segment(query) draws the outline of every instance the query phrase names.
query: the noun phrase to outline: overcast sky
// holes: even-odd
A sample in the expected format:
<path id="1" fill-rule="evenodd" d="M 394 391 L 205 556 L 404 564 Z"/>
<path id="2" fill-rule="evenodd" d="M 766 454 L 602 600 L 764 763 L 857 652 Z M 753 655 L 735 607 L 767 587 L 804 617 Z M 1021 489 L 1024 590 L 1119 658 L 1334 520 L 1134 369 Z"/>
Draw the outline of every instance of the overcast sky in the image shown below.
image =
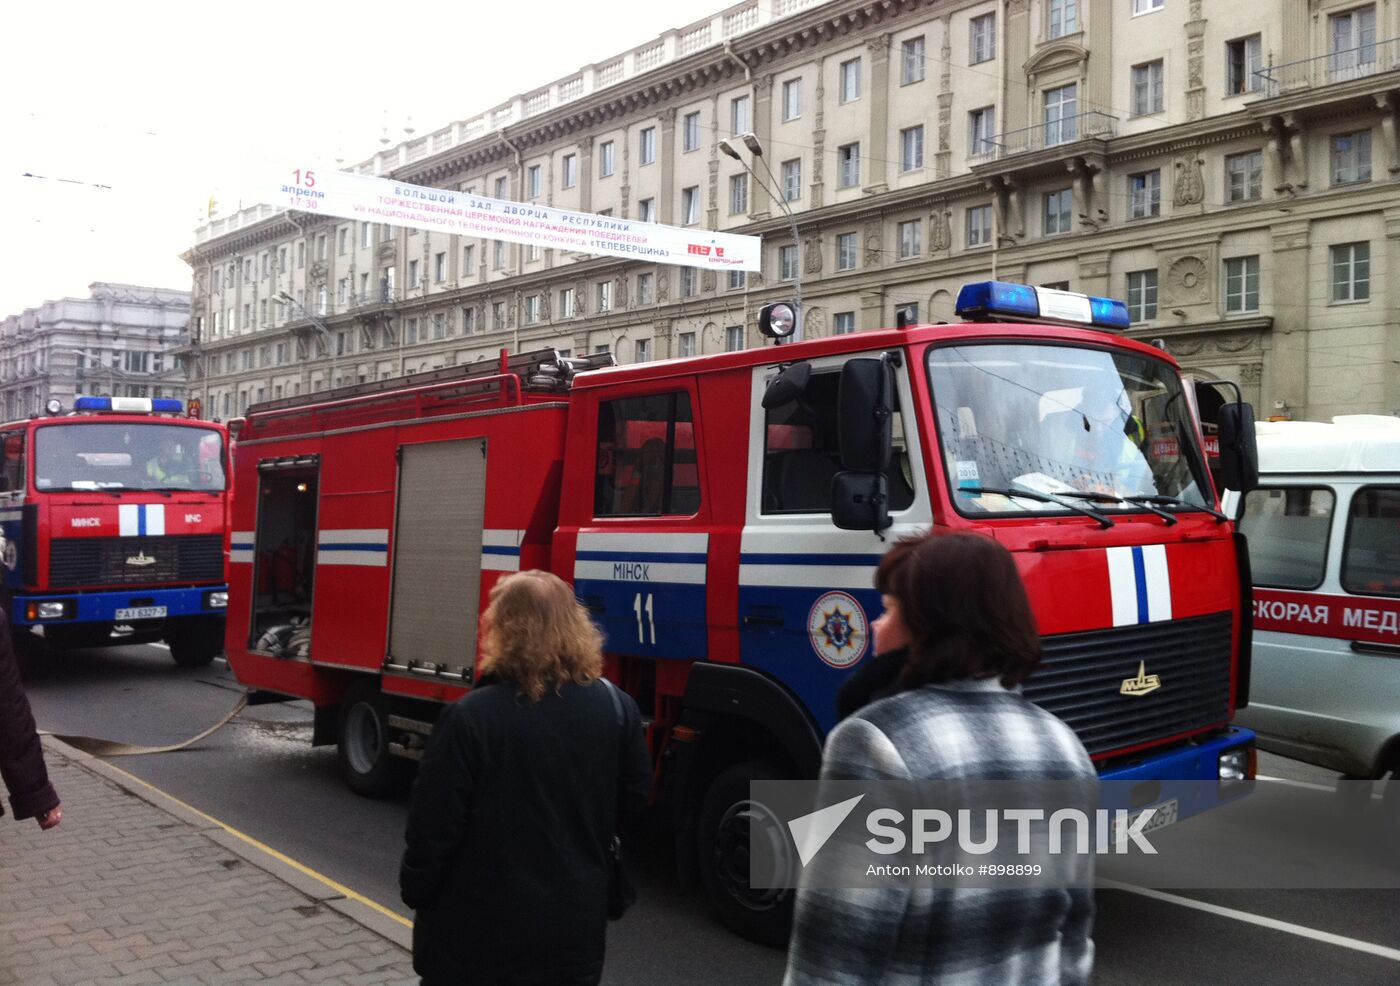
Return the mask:
<path id="1" fill-rule="evenodd" d="M 721 0 L 616 0 L 594 5 L 547 0 L 505 5 L 428 0 L 410 5 L 361 6 L 317 0 L 294 3 L 253 0 L 214 5 L 184 2 L 71 0 L 64 3 L 5 3 L 0 11 L 0 37 L 6 38 L 0 76 L 0 318 L 63 296 L 86 296 L 88 283 L 101 280 L 188 289 L 192 277 L 178 255 L 193 245 L 193 230 L 212 193 L 225 208 L 236 205 L 237 187 L 262 170 L 304 160 L 359 162 L 374 154 L 383 125 L 398 143 L 410 115 L 418 136 L 464 118 L 727 7 Z"/>

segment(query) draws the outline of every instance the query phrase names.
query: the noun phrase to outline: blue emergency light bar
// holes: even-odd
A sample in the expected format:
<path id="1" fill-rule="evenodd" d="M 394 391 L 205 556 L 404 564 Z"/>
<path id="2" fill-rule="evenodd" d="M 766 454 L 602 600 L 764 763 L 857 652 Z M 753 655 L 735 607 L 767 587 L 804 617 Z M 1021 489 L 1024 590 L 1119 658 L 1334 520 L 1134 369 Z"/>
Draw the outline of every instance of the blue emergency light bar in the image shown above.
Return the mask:
<path id="1" fill-rule="evenodd" d="M 979 321 L 999 321 L 1018 320 L 1091 325 L 1099 328 L 1125 330 L 1131 325 L 1126 304 L 1117 300 L 1058 290 L 997 281 L 964 284 L 959 293 L 955 310 L 958 317 Z"/>
<path id="2" fill-rule="evenodd" d="M 74 411 L 133 413 L 183 413 L 183 402 L 177 399 L 158 398 L 105 397 L 81 396 L 74 399 Z"/>

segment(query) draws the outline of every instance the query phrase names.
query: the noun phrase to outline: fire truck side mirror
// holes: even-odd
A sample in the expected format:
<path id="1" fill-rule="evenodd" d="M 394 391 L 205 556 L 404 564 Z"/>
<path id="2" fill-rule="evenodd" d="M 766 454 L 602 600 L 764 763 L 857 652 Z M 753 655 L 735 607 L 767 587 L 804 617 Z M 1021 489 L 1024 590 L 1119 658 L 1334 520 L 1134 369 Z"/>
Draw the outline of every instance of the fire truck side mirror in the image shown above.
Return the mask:
<path id="1" fill-rule="evenodd" d="M 879 533 L 890 526 L 889 507 L 886 476 L 882 473 L 844 471 L 836 474 L 832 481 L 832 522 L 837 528 L 847 530 L 867 530 Z"/>
<path id="2" fill-rule="evenodd" d="M 838 423 L 840 456 L 843 469 L 865 473 L 882 473 L 889 467 L 892 451 L 892 400 L 895 392 L 893 370 L 886 360 L 871 358 L 856 358 L 848 361 L 842 369 L 838 393 Z"/>
<path id="3" fill-rule="evenodd" d="M 1231 402 L 1221 405 L 1218 414 L 1218 429 L 1221 479 L 1223 487 L 1242 493 L 1255 489 L 1259 482 L 1259 469 L 1253 405 L 1243 402 Z"/>

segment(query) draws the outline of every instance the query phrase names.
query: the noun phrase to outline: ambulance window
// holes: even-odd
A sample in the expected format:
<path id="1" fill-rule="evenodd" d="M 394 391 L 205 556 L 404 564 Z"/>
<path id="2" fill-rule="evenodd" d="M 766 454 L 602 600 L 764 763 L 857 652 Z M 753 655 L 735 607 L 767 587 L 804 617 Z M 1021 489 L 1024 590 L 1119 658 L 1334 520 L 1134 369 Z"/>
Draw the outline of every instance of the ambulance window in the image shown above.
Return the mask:
<path id="1" fill-rule="evenodd" d="M 840 375 L 836 370 L 814 373 L 800 396 L 794 400 L 766 411 L 763 480 L 761 507 L 763 514 L 790 513 L 831 513 L 831 479 L 841 470 L 837 421 L 837 399 Z M 893 453 L 887 477 L 891 511 L 907 509 L 915 498 L 901 414 L 896 409 L 892 421 Z"/>
<path id="2" fill-rule="evenodd" d="M 0 492 L 19 491 L 24 490 L 24 432 L 12 432 L 0 435 L 4 457 L 3 462 L 0 466 Z"/>
<path id="3" fill-rule="evenodd" d="M 1400 487 L 1370 487 L 1359 491 L 1353 497 L 1348 519 L 1341 579 L 1343 589 L 1354 594 L 1400 597 Z"/>
<path id="4" fill-rule="evenodd" d="M 1309 590 L 1317 588 L 1323 581 L 1329 533 L 1336 498 L 1330 489 L 1299 487 L 1274 488 L 1261 487 L 1246 494 L 1239 530 L 1247 537 L 1254 584 L 1266 587 Z"/>
<path id="5" fill-rule="evenodd" d="M 683 391 L 606 401 L 599 404 L 598 447 L 595 482 L 595 516 L 694 515 L 700 504 L 697 460 L 689 395 Z"/>

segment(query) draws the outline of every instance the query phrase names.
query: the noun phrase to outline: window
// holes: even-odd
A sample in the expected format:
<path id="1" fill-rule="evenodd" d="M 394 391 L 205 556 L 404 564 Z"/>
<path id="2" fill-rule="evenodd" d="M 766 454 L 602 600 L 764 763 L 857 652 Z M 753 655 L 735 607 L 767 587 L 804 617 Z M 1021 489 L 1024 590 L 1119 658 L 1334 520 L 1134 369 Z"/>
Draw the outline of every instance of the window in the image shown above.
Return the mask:
<path id="1" fill-rule="evenodd" d="M 241 368 L 244 370 L 251 370 L 253 367 L 253 353 L 251 349 L 244 349 L 241 354 Z"/>
<path id="2" fill-rule="evenodd" d="M 994 59 L 996 55 L 995 12 L 971 18 L 969 25 L 970 51 L 968 64 L 976 64 Z"/>
<path id="3" fill-rule="evenodd" d="M 541 302 L 541 296 L 537 294 L 534 294 L 525 296 L 524 303 L 524 314 L 523 319 L 526 324 L 535 324 L 540 320 Z"/>
<path id="4" fill-rule="evenodd" d="M 986 205 L 968 208 L 966 212 L 966 246 L 973 247 L 990 244 L 992 240 L 992 224 L 993 218 L 992 205 Z"/>
<path id="5" fill-rule="evenodd" d="M 838 234 L 836 238 L 836 271 L 846 271 L 854 269 L 857 265 L 857 233 L 852 232 Z"/>
<path id="6" fill-rule="evenodd" d="M 285 246 L 279 248 L 278 253 L 278 266 L 277 268 L 280 273 L 287 273 L 288 248 Z M 346 230 L 340 231 L 343 239 L 346 234 Z"/>
<path id="7" fill-rule="evenodd" d="M 614 142 L 610 140 L 600 144 L 599 151 L 598 173 L 599 177 L 608 177 L 614 173 L 614 159 L 615 153 Z"/>
<path id="8" fill-rule="evenodd" d="M 858 142 L 839 146 L 837 153 L 839 173 L 838 188 L 848 188 L 858 185 L 860 180 L 860 146 Z"/>
<path id="9" fill-rule="evenodd" d="M 495 190 L 494 197 L 503 200 L 509 198 L 509 180 L 508 176 L 500 176 L 495 179 Z"/>
<path id="10" fill-rule="evenodd" d="M 1163 61 L 1157 60 L 1132 67 L 1131 75 L 1132 115 L 1139 116 L 1161 113 L 1164 105 L 1163 86 Z"/>
<path id="11" fill-rule="evenodd" d="M 655 162 L 655 127 L 646 127 L 639 132 L 639 164 L 645 166 Z"/>
<path id="12" fill-rule="evenodd" d="M 1375 5 L 1367 5 L 1344 13 L 1333 15 L 1329 18 L 1329 81 L 1340 81 L 1370 74 L 1376 67 L 1375 20 Z"/>
<path id="13" fill-rule="evenodd" d="M 405 344 L 416 344 L 419 340 L 419 319 L 415 317 L 407 319 L 404 336 L 404 340 Z M 337 333 L 337 355 L 344 354 L 344 338 L 345 332 Z"/>
<path id="14" fill-rule="evenodd" d="M 1333 185 L 1370 181 L 1372 175 L 1371 166 L 1371 132 L 1367 130 L 1353 133 L 1333 135 L 1331 139 L 1331 180 Z"/>
<path id="15" fill-rule="evenodd" d="M 1051 146 L 1075 140 L 1077 135 L 1077 84 L 1072 84 L 1044 91 L 1045 122 L 1045 145 Z"/>
<path id="16" fill-rule="evenodd" d="M 1129 176 L 1130 217 L 1134 219 L 1160 216 L 1160 171 L 1155 170 Z"/>
<path id="17" fill-rule="evenodd" d="M 492 265 L 494 270 L 501 270 L 506 266 L 507 256 L 507 244 L 503 241 L 493 240 L 493 254 Z"/>
<path id="18" fill-rule="evenodd" d="M 475 245 L 465 245 L 463 248 L 463 274 L 467 276 L 473 276 L 476 272 Z"/>
<path id="19" fill-rule="evenodd" d="M 1127 306 L 1131 322 L 1144 322 L 1157 318 L 1158 272 L 1154 269 L 1140 271 L 1127 273 Z"/>
<path id="20" fill-rule="evenodd" d="M 447 274 L 447 256 L 446 252 L 439 252 L 435 254 L 434 263 L 434 279 L 436 283 L 442 283 L 446 280 Z"/>
<path id="21" fill-rule="evenodd" d="M 317 289 L 316 304 L 316 312 L 319 316 L 328 314 L 329 304 L 329 295 L 327 287 L 323 285 Z"/>
<path id="22" fill-rule="evenodd" d="M 685 114 L 682 121 L 682 141 L 683 151 L 688 152 L 697 150 L 700 145 L 700 113 L 698 111 Z"/>
<path id="23" fill-rule="evenodd" d="M 1053 40 L 1075 32 L 1077 28 L 1077 0 L 1048 0 L 1048 38 Z"/>
<path id="24" fill-rule="evenodd" d="M 618 516 L 690 515 L 696 512 L 701 501 L 689 395 L 682 391 L 599 402 L 594 512 L 597 517 Z M 644 351 L 640 339 L 637 344 L 639 356 Z"/>
<path id="25" fill-rule="evenodd" d="M 575 313 L 575 297 L 573 288 L 564 288 L 559 291 L 558 300 L 558 316 L 560 319 L 573 317 Z"/>
<path id="26" fill-rule="evenodd" d="M 901 85 L 907 85 L 923 81 L 925 77 L 925 39 L 922 35 L 904 40 L 901 45 Z"/>
<path id="27" fill-rule="evenodd" d="M 839 67 L 839 97 L 841 103 L 848 103 L 861 97 L 861 59 L 855 58 L 841 63 Z"/>
<path id="28" fill-rule="evenodd" d="M 266 328 L 269 324 L 268 319 L 268 302 L 266 298 L 259 301 L 259 325 Z"/>
<path id="29" fill-rule="evenodd" d="M 1296 589 L 1315 589 L 1323 580 L 1329 535 L 1335 504 L 1335 495 L 1329 489 L 1304 487 L 1277 488 L 1259 487 L 1245 495 L 1239 528 L 1248 539 L 1253 583 L 1257 586 Z"/>
<path id="30" fill-rule="evenodd" d="M 683 332 L 678 335 L 677 351 L 676 355 L 680 358 L 687 358 L 695 355 L 696 332 Z"/>
<path id="31" fill-rule="evenodd" d="M 1132 13 L 1134 17 L 1143 14 L 1158 11 L 1163 9 L 1165 0 L 1132 0 Z"/>
<path id="32" fill-rule="evenodd" d="M 25 453 L 25 433 L 22 429 L 2 435 L 5 454 L 3 465 L 0 469 L 0 491 L 22 491 L 25 487 L 24 471 Z"/>
<path id="33" fill-rule="evenodd" d="M 1365 301 L 1369 299 L 1369 242 L 1335 245 L 1331 249 L 1331 301 L 1336 302 L 1348 302 Z"/>
<path id="34" fill-rule="evenodd" d="M 348 228 L 342 227 L 337 230 L 337 255 L 343 256 L 346 255 L 348 248 Z M 279 266 L 281 270 L 285 271 L 285 250 L 279 252 Z"/>
<path id="35" fill-rule="evenodd" d="M 995 107 L 990 106 L 970 111 L 969 116 L 969 155 L 976 156 L 993 153 L 996 149 L 992 139 L 995 132 Z"/>
<path id="36" fill-rule="evenodd" d="M 267 252 L 261 253 L 261 272 L 263 277 L 267 277 L 271 274 L 272 266 L 272 255 Z"/>
<path id="37" fill-rule="evenodd" d="M 745 173 L 731 176 L 729 180 L 729 214 L 742 214 L 748 212 L 748 177 Z"/>
<path id="38" fill-rule="evenodd" d="M 1263 85 L 1263 77 L 1258 73 L 1262 67 L 1262 51 L 1261 36 L 1257 34 L 1227 42 L 1226 47 L 1227 64 L 1226 69 L 1226 95 L 1237 95 L 1259 91 Z"/>
<path id="39" fill-rule="evenodd" d="M 638 210 L 637 217 L 639 221 L 651 223 L 656 221 L 655 201 L 652 197 L 638 200 Z"/>
<path id="40" fill-rule="evenodd" d="M 1072 231 L 1073 198 L 1071 189 L 1064 189 L 1044 194 L 1043 235 L 1053 235 L 1067 233 Z"/>
<path id="41" fill-rule="evenodd" d="M 698 292 L 698 272 L 696 268 L 690 267 L 682 267 L 680 272 L 681 282 L 681 296 L 684 298 L 694 297 Z"/>
<path id="42" fill-rule="evenodd" d="M 502 302 L 494 302 L 492 305 L 492 329 L 496 331 L 500 331 L 504 329 L 506 324 L 505 309 L 505 304 Z"/>
<path id="43" fill-rule="evenodd" d="M 343 306 L 348 303 L 349 293 L 349 278 L 339 278 L 337 285 L 337 301 L 338 305 Z M 282 305 L 279 304 L 279 310 Z"/>
<path id="44" fill-rule="evenodd" d="M 907 259 L 919 256 L 922 249 L 921 241 L 922 223 L 919 219 L 899 222 L 897 226 L 899 259 Z"/>
<path id="45" fill-rule="evenodd" d="M 1233 202 L 1256 200 L 1262 198 L 1262 151 L 1253 151 L 1240 154 L 1227 155 L 1225 159 L 1226 185 L 1226 201 Z"/>
<path id="46" fill-rule="evenodd" d="M 1225 260 L 1225 283 L 1226 313 L 1254 312 L 1259 308 L 1259 256 L 1236 257 Z"/>
<path id="47" fill-rule="evenodd" d="M 741 270 L 729 270 L 727 285 L 730 290 L 743 289 L 746 284 L 746 272 Z"/>
<path id="48" fill-rule="evenodd" d="M 537 197 L 541 194 L 542 188 L 542 170 L 540 165 L 532 165 L 527 168 L 526 197 L 531 198 Z"/>
<path id="49" fill-rule="evenodd" d="M 288 352 L 288 345 L 284 342 L 278 342 L 275 348 L 275 364 L 282 365 L 287 362 Z"/>
<path id="50" fill-rule="evenodd" d="M 784 81 L 782 85 L 782 118 L 785 123 L 800 118 L 802 110 L 802 80 L 798 78 Z"/>
<path id="51" fill-rule="evenodd" d="M 595 285 L 595 311 L 600 314 L 605 313 L 611 310 L 612 302 L 612 281 L 604 281 Z"/>
<path id="52" fill-rule="evenodd" d="M 924 129 L 922 125 L 900 130 L 901 148 L 901 171 L 907 172 L 924 168 Z"/>
<path id="53" fill-rule="evenodd" d="M 419 261 L 416 259 L 408 261 L 408 288 L 416 288 L 420 286 L 419 265 Z"/>
<path id="54" fill-rule="evenodd" d="M 801 158 L 782 162 L 781 169 L 783 194 L 786 201 L 790 202 L 797 201 L 801 194 Z"/>
<path id="55" fill-rule="evenodd" d="M 321 234 L 316 237 L 315 246 L 315 256 L 318 261 L 325 261 L 327 254 L 327 238 L 325 234 Z"/>
<path id="56" fill-rule="evenodd" d="M 220 268 L 216 268 L 212 271 L 211 280 L 211 290 L 214 292 L 221 292 L 221 274 L 222 272 Z"/>
<path id="57" fill-rule="evenodd" d="M 654 302 L 654 291 L 655 277 L 653 273 L 645 272 L 637 275 L 637 301 L 639 305 L 648 305 Z"/>
<path id="58" fill-rule="evenodd" d="M 681 206 L 681 225 L 693 225 L 698 222 L 699 216 L 700 193 L 698 185 L 682 189 Z"/>
<path id="59" fill-rule="evenodd" d="M 1361 489 L 1353 496 L 1348 517 L 1341 576 L 1342 587 L 1347 592 L 1364 595 L 1400 596 L 1400 573 L 1394 561 L 1400 555 L 1400 488 L 1375 486 Z"/>
<path id="60" fill-rule="evenodd" d="M 360 225 L 360 239 L 359 244 L 361 248 L 369 248 L 372 244 L 372 224 L 368 222 L 362 222 Z"/>
<path id="61" fill-rule="evenodd" d="M 781 245 L 778 252 L 779 268 L 779 276 L 781 280 L 796 280 L 798 273 L 798 251 L 796 245 Z"/>
<path id="62" fill-rule="evenodd" d="M 445 314 L 440 313 L 432 315 L 433 331 L 433 339 L 443 339 L 446 335 L 446 318 Z"/>
<path id="63" fill-rule="evenodd" d="M 464 336 L 474 334 L 479 331 L 476 317 L 477 313 L 474 307 L 466 306 L 461 309 L 463 332 Z"/>
<path id="64" fill-rule="evenodd" d="M 726 351 L 733 352 L 745 349 L 745 334 L 743 326 L 728 326 L 725 331 Z"/>
<path id="65" fill-rule="evenodd" d="M 577 155 L 573 154 L 567 154 L 562 157 L 562 178 L 561 187 L 565 189 L 570 189 L 576 186 L 578 177 L 577 162 Z"/>
<path id="66" fill-rule="evenodd" d="M 246 283 L 252 281 L 254 274 L 254 263 L 253 258 L 249 257 L 244 259 L 243 266 L 243 282 Z"/>
<path id="67" fill-rule="evenodd" d="M 750 98 L 746 95 L 731 99 L 731 133 L 736 135 L 750 131 L 751 127 Z"/>
<path id="68" fill-rule="evenodd" d="M 833 335 L 839 335 L 855 333 L 855 312 L 839 312 L 834 314 L 833 319 Z"/>
<path id="69" fill-rule="evenodd" d="M 525 245 L 526 256 L 525 254 L 525 260 L 530 262 L 539 261 L 542 255 L 542 249 L 539 244 L 535 243 Z"/>

